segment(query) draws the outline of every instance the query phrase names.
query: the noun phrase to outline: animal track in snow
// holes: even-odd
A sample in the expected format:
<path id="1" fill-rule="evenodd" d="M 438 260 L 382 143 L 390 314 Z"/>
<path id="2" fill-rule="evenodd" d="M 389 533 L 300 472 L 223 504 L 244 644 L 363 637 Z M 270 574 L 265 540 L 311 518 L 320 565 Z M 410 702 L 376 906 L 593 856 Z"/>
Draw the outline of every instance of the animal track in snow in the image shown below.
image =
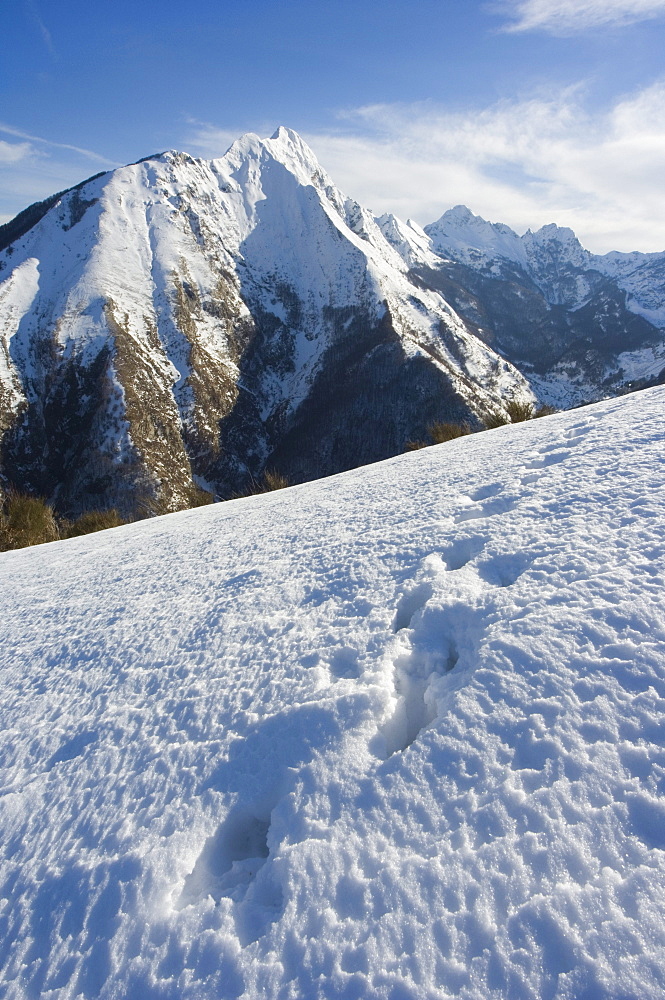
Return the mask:
<path id="1" fill-rule="evenodd" d="M 441 555 L 448 571 L 456 571 L 462 568 L 471 560 L 482 551 L 486 543 L 486 537 L 477 535 L 475 536 L 468 536 L 460 538 L 451 543 L 446 549 L 442 550 Z"/>
<path id="2" fill-rule="evenodd" d="M 198 788 L 203 811 L 211 800 L 225 805 L 224 819 L 199 847 L 193 864 L 174 897 L 177 909 L 212 901 L 218 904 L 225 918 L 233 920 L 238 940 L 242 946 L 259 939 L 282 916 L 284 905 L 279 863 L 280 849 L 281 811 L 289 808 L 289 799 L 301 769 L 311 762 L 320 745 L 329 747 L 339 739 L 339 720 L 335 710 L 326 703 L 308 702 L 298 705 L 286 705 L 283 710 L 248 725 L 242 737 L 231 736 L 226 751 L 207 760 Z M 319 668 L 318 659 L 312 666 Z"/>
<path id="3" fill-rule="evenodd" d="M 187 876 L 180 899 L 181 905 L 189 905 L 209 895 L 218 903 L 224 895 L 237 900 L 243 897 L 247 886 L 269 855 L 267 840 L 270 824 L 268 819 L 258 817 L 245 810 L 232 811 L 213 836 L 208 838 L 191 873 Z"/>
<path id="4" fill-rule="evenodd" d="M 543 446 L 538 449 L 538 455 L 544 455 L 549 453 L 558 451 L 564 448 L 567 443 L 559 438 L 551 443 Z"/>
<path id="5" fill-rule="evenodd" d="M 431 583 L 424 582 L 404 594 L 398 603 L 393 625 L 393 631 L 397 632 L 410 627 L 412 619 L 416 613 L 424 607 L 428 600 L 432 597 L 433 589 Z"/>
<path id="6" fill-rule="evenodd" d="M 380 725 L 373 751 L 383 760 L 407 749 L 438 716 L 438 703 L 448 689 L 447 676 L 456 669 L 463 653 L 465 666 L 473 665 L 475 641 L 484 632 L 487 608 L 482 596 L 484 585 L 507 586 L 519 576 L 525 562 L 517 557 L 487 559 L 484 576 L 473 572 L 454 577 L 448 575 L 464 567 L 484 550 L 487 539 L 481 535 L 472 535 L 452 541 L 446 549 L 423 560 L 422 571 L 426 578 L 400 597 L 392 627 L 397 633 L 385 664 L 392 674 L 391 680 L 396 701 L 392 715 Z M 442 595 L 443 606 L 433 602 L 434 593 Z M 452 681 L 455 688 L 460 681 Z"/>
<path id="7" fill-rule="evenodd" d="M 396 659 L 394 666 L 395 672 L 395 693 L 398 700 L 395 712 L 382 728 L 384 751 L 380 756 L 387 758 L 410 747 L 423 730 L 434 721 L 437 715 L 436 701 L 432 691 L 432 680 L 453 670 L 460 658 L 453 636 L 444 634 L 439 636 L 436 649 L 427 649 L 414 646 Z"/>
<path id="8" fill-rule="evenodd" d="M 472 534 L 449 541 L 446 547 L 422 560 L 421 571 L 425 577 L 399 598 L 392 630 L 397 633 L 390 655 L 396 704 L 392 716 L 381 725 L 373 750 L 384 760 L 407 749 L 437 717 L 442 700 L 462 683 L 460 671 L 468 672 L 476 662 L 478 649 L 495 606 L 493 589 L 511 587 L 532 563 L 534 554 L 527 552 L 495 552 L 483 556 L 489 538 L 482 534 Z M 502 511 L 516 506 L 514 500 L 500 500 Z M 469 569 L 458 576 L 452 575 L 473 562 Z M 457 669 L 455 677 L 447 679 Z"/>
<path id="9" fill-rule="evenodd" d="M 477 570 L 480 578 L 491 585 L 503 588 L 513 585 L 532 561 L 527 553 L 517 553 L 515 554 L 498 554 L 478 563 Z"/>
<path id="10" fill-rule="evenodd" d="M 481 501 L 495 496 L 501 492 L 504 487 L 502 483 L 492 483 L 477 489 L 469 494 L 470 498 L 474 501 Z"/>
<path id="11" fill-rule="evenodd" d="M 582 440 L 587 435 L 589 428 L 582 424 L 578 424 L 568 428 L 564 433 L 564 436 L 567 440 L 569 444 L 575 444 Z"/>

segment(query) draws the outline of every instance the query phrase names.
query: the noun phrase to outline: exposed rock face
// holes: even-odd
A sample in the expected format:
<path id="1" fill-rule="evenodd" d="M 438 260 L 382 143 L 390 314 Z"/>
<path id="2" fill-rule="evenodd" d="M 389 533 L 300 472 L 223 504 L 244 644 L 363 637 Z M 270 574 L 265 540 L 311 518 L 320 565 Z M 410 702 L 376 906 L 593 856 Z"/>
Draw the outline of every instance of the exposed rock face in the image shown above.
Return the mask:
<path id="1" fill-rule="evenodd" d="M 116 505 L 125 513 L 139 509 L 170 510 L 196 503 L 203 487 L 226 497 L 271 465 L 297 482 L 396 454 L 434 419 L 466 419 L 477 425 L 482 414 L 514 396 L 533 398 L 524 377 L 479 337 L 438 292 L 439 262 L 424 234 L 395 221 L 388 227 L 338 191 L 298 135 L 283 128 L 270 140 L 244 135 L 221 160 L 205 161 L 170 152 L 95 178 L 19 216 L 5 235 L 12 239 L 0 255 L 0 423 L 3 482 L 34 490 L 55 502 L 64 514 Z M 412 271 L 414 264 L 430 267 L 437 279 L 427 283 Z M 414 261 L 404 258 L 414 240 Z"/>

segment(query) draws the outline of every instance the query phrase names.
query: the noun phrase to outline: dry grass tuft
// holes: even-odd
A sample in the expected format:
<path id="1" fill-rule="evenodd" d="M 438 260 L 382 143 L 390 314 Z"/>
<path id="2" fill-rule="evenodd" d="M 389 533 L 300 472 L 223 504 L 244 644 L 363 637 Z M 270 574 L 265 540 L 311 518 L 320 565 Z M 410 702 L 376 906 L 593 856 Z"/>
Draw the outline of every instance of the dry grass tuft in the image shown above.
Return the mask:
<path id="1" fill-rule="evenodd" d="M 126 523 L 120 516 L 116 508 L 102 511 L 88 511 L 71 523 L 63 523 L 61 530 L 62 537 L 71 538 L 106 529 L 119 526 Z"/>
<path id="2" fill-rule="evenodd" d="M 59 531 L 53 510 L 42 498 L 12 490 L 7 494 L 0 517 L 0 550 L 4 551 L 26 547 L 56 540 L 59 536 Z"/>
<path id="3" fill-rule="evenodd" d="M 452 422 L 436 421 L 427 428 L 428 433 L 434 444 L 440 444 L 472 433 L 471 427 L 466 423 L 456 423 Z"/>

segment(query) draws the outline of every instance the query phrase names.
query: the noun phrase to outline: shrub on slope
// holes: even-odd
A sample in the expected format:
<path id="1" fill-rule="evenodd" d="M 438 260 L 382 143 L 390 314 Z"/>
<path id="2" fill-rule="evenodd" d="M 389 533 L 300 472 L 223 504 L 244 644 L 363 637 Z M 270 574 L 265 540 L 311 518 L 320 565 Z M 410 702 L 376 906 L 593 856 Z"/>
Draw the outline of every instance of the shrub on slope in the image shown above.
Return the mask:
<path id="1" fill-rule="evenodd" d="M 0 551 L 25 547 L 55 540 L 59 537 L 58 526 L 52 508 L 42 499 L 10 490 L 5 500 L 4 507 L 0 515 Z"/>
<path id="2" fill-rule="evenodd" d="M 492 411 L 487 414 L 484 420 L 485 429 L 490 429 L 510 423 L 517 423 L 553 414 L 558 411 L 553 407 L 545 404 L 537 408 L 530 402 L 512 399 L 505 403 L 504 411 Z"/>
<path id="3" fill-rule="evenodd" d="M 108 510 L 90 511 L 84 513 L 72 523 L 61 522 L 61 537 L 66 538 L 74 537 L 121 525 L 126 522 L 122 520 L 117 510 L 113 508 Z"/>
<path id="4" fill-rule="evenodd" d="M 473 433 L 471 426 L 467 422 L 460 423 L 445 421 L 436 421 L 427 427 L 427 431 L 430 441 L 408 441 L 406 447 L 406 451 L 412 451 L 427 447 L 431 444 L 439 444 Z"/>
<path id="5" fill-rule="evenodd" d="M 262 476 L 258 479 L 250 478 L 249 483 L 244 491 L 232 494 L 231 499 L 237 499 L 250 496 L 262 494 L 286 488 L 292 484 L 289 481 L 284 475 L 273 469 L 266 469 Z"/>
<path id="6" fill-rule="evenodd" d="M 468 423 L 458 423 L 437 421 L 427 427 L 428 433 L 433 443 L 436 444 L 443 443 L 472 433 L 472 429 Z"/>
<path id="7" fill-rule="evenodd" d="M 487 430 L 512 423 L 516 423 L 556 413 L 557 411 L 554 407 L 543 405 L 537 408 L 530 402 L 513 399 L 506 402 L 503 410 L 495 410 L 487 412 L 484 417 L 482 430 Z M 443 421 L 436 421 L 427 427 L 427 431 L 430 441 L 415 440 L 407 442 L 405 451 L 414 451 L 427 447 L 431 444 L 438 444 L 474 433 L 473 428 L 467 423 L 458 423 Z"/>
<path id="8" fill-rule="evenodd" d="M 13 490 L 8 493 L 0 510 L 0 552 L 27 547 L 66 538 L 74 537 L 127 523 L 122 520 L 116 509 L 88 511 L 72 522 L 57 516 L 51 506 L 42 498 Z"/>

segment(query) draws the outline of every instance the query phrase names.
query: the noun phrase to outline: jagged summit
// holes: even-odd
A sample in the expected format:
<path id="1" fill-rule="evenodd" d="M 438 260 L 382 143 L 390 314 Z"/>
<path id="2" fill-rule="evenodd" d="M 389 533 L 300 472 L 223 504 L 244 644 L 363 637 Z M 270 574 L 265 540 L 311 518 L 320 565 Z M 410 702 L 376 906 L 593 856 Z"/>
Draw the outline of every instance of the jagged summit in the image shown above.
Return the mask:
<path id="1" fill-rule="evenodd" d="M 470 324 L 475 324 L 480 336 L 525 373 L 540 397 L 557 406 L 569 406 L 664 379 L 665 373 L 665 254 L 619 254 L 595 255 L 583 248 L 572 229 L 551 223 L 519 235 L 507 225 L 489 222 L 473 213 L 465 206 L 455 206 L 425 230 L 441 263 L 423 277 L 440 289 Z"/>
<path id="2" fill-rule="evenodd" d="M 225 155 L 213 161 L 217 163 L 223 162 L 236 163 L 239 158 L 267 155 L 293 170 L 322 171 L 314 153 L 297 132 L 281 125 L 270 138 L 262 138 L 255 133 L 250 132 L 244 134 L 234 141 Z"/>
<path id="3" fill-rule="evenodd" d="M 551 305 L 562 304 L 578 309 L 588 297 L 589 291 L 586 273 L 590 272 L 616 282 L 626 294 L 629 307 L 635 314 L 644 316 L 661 328 L 665 328 L 665 285 L 662 274 L 665 269 L 665 253 L 627 253 L 613 252 L 602 255 L 594 254 L 584 248 L 571 228 L 550 223 L 535 230 L 529 229 L 521 236 L 505 224 L 489 222 L 471 212 L 466 206 L 458 205 L 444 213 L 439 220 L 424 228 L 435 250 L 440 255 L 465 264 L 483 272 L 504 276 L 517 267 L 537 286 Z"/>
<path id="4" fill-rule="evenodd" d="M 470 261 L 503 259 L 527 268 L 532 266 L 534 256 L 543 248 L 565 257 L 568 263 L 573 261 L 580 266 L 587 266 L 595 260 L 595 256 L 583 248 L 572 229 L 552 223 L 546 224 L 535 230 L 529 229 L 521 236 L 506 224 L 489 222 L 479 215 L 474 215 L 465 205 L 458 205 L 443 214 L 436 222 L 424 227 L 434 249 L 444 254 L 456 251 L 458 257 L 464 256 Z"/>

